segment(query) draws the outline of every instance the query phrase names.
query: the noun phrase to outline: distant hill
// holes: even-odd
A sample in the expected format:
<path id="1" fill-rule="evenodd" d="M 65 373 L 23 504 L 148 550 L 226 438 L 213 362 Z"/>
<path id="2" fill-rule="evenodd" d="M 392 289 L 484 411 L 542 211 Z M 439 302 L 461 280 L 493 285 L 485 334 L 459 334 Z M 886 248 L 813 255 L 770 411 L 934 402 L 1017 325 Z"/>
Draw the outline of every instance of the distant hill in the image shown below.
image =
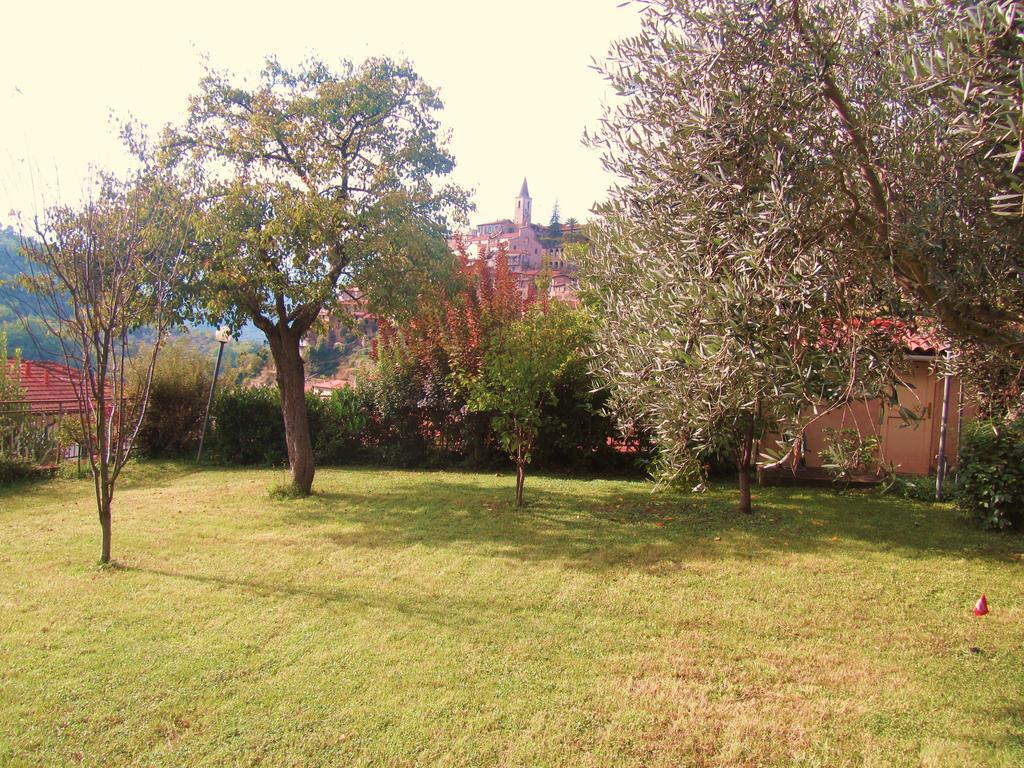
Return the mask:
<path id="1" fill-rule="evenodd" d="M 24 358 L 57 361 L 62 360 L 61 348 L 57 340 L 47 334 L 42 318 L 44 310 L 39 299 L 26 291 L 17 282 L 18 278 L 30 272 L 30 265 L 21 253 L 20 238 L 10 227 L 0 230 L 0 330 L 7 335 L 9 352 L 21 348 Z"/>
<path id="2" fill-rule="evenodd" d="M 47 308 L 41 301 L 18 285 L 17 279 L 31 270 L 30 264 L 21 252 L 19 235 L 9 227 L 0 230 L 0 331 L 7 334 L 9 352 L 20 349 L 24 358 L 36 360 L 64 361 L 59 341 L 47 334 L 43 318 Z M 239 340 L 228 347 L 228 360 L 231 364 L 251 368 L 253 376 L 262 365 L 259 361 L 265 360 L 266 352 L 262 348 L 265 337 L 253 326 L 247 325 L 239 335 Z M 215 354 L 214 326 L 198 324 L 188 333 L 179 333 L 174 336 L 187 339 L 189 344 L 198 348 L 204 353 Z M 152 334 L 144 329 L 135 335 L 137 341 L 143 343 L 152 338 Z"/>

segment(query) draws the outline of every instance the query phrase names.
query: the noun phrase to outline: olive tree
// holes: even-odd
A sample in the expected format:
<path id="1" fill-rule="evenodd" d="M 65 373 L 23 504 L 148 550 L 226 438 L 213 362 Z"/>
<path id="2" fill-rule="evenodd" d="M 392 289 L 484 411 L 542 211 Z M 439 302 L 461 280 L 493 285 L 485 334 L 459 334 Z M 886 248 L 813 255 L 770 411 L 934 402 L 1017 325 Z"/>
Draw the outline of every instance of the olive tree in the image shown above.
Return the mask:
<path id="1" fill-rule="evenodd" d="M 818 242 L 840 266 L 865 271 L 875 290 L 875 312 L 933 318 L 959 348 L 1000 358 L 1019 371 L 1024 338 L 1024 218 L 1016 214 L 1023 166 L 1020 146 L 1021 86 L 1019 76 L 1022 44 L 1020 3 L 997 0 L 969 3 L 938 0 L 893 4 L 856 0 L 790 0 L 752 4 L 736 0 L 637 0 L 644 10 L 641 34 L 615 45 L 605 69 L 626 100 L 604 118 L 605 132 L 617 133 L 623 154 L 661 151 L 668 185 L 685 171 L 695 174 L 687 182 L 717 174 L 723 184 L 746 185 L 744 161 L 730 168 L 711 152 L 693 152 L 693 136 L 711 148 L 724 131 L 747 131 L 758 145 L 778 150 L 786 163 L 787 204 L 836 212 L 828 228 L 812 228 Z M 660 104 L 641 115 L 631 105 L 656 94 Z M 651 202 L 657 205 L 659 188 L 652 187 Z"/>
<path id="2" fill-rule="evenodd" d="M 980 151 L 985 158 L 1003 162 L 1003 176 L 995 175 L 991 199 L 994 213 L 1011 218 L 1024 218 L 1024 81 L 1020 75 L 1024 55 L 1024 5 L 1018 0 L 984 0 L 972 3 L 953 3 L 930 1 L 895 8 L 898 17 L 903 16 L 918 30 L 919 44 L 911 55 L 910 65 L 917 87 L 927 92 L 931 103 L 945 115 L 954 136 L 959 136 L 963 151 Z"/>
<path id="3" fill-rule="evenodd" d="M 449 215 L 460 215 L 465 207 L 465 193 L 438 181 L 454 167 L 434 113 L 442 106 L 436 92 L 425 84 L 408 64 L 373 58 L 358 66 L 344 62 L 337 71 L 316 60 L 290 70 L 271 58 L 254 88 L 239 87 L 225 74 L 210 71 L 190 103 L 186 124 L 166 129 L 163 155 L 198 194 L 195 251 L 198 260 L 197 283 L 205 316 L 238 325 L 249 319 L 267 337 L 277 374 L 293 488 L 300 494 L 309 494 L 315 471 L 304 393 L 305 371 L 299 343 L 323 312 L 337 306 L 343 286 L 354 281 L 378 303 L 397 302 L 416 293 L 410 278 L 450 259 L 445 244 Z"/>
<path id="4" fill-rule="evenodd" d="M 935 318 L 956 343 L 987 349 L 1019 362 L 1024 342 L 1024 217 L 1005 216 L 1013 167 L 1001 154 L 1007 143 L 1019 143 L 1019 133 L 1007 132 L 1003 119 L 1003 144 L 993 140 L 995 123 L 1008 116 L 997 86 L 990 89 L 985 77 L 1000 78 L 996 73 L 964 63 L 968 50 L 983 50 L 972 37 L 970 17 L 986 17 L 997 3 L 932 0 L 909 4 L 791 0 L 773 8 L 765 22 L 753 25 L 770 31 L 773 45 L 766 50 L 766 66 L 798 73 L 808 86 L 793 96 L 813 99 L 819 115 L 810 123 L 789 111 L 778 115 L 788 126 L 812 128 L 830 137 L 827 152 L 831 168 L 806 195 L 827 195 L 832 204 L 851 210 L 849 225 L 832 233 L 840 254 L 847 259 L 870 259 L 878 266 L 880 278 L 888 275 L 911 311 Z M 1019 77 L 1022 46 L 1019 17 L 981 57 L 994 71 L 1009 68 Z M 965 77 L 966 100 L 953 77 L 934 79 L 923 63 L 941 57 Z M 988 93 L 980 104 L 969 92 L 974 86 Z M 775 52 L 789 45 L 792 53 L 781 57 Z M 1019 105 L 1021 83 L 1016 82 L 1015 98 Z"/>
<path id="5" fill-rule="evenodd" d="M 598 372 L 613 385 L 612 405 L 626 422 L 640 422 L 653 432 L 660 451 L 660 476 L 671 481 L 701 474 L 700 455 L 725 448 L 734 451 L 740 483 L 740 510 L 750 512 L 750 471 L 761 439 L 770 428 L 795 438 L 810 419 L 853 399 L 878 393 L 890 384 L 898 354 L 890 334 L 869 320 L 889 298 L 880 260 L 848 257 L 835 233 L 857 229 L 862 206 L 840 190 L 853 185 L 852 169 L 836 168 L 835 154 L 849 142 L 833 129 L 811 70 L 786 64 L 807 55 L 799 34 L 781 35 L 779 29 L 792 22 L 781 5 L 667 1 L 647 3 L 641 34 L 617 43 L 604 71 L 623 99 L 608 111 L 590 143 L 602 151 L 605 165 L 620 181 L 601 207 L 593 247 L 583 259 L 582 283 L 599 322 L 595 351 Z"/>
<path id="6" fill-rule="evenodd" d="M 944 139 L 950 151 L 985 169 L 978 195 L 988 194 L 990 211 L 979 228 L 970 231 L 976 246 L 957 255 L 985 289 L 984 304 L 994 331 L 1010 331 L 1007 345 L 986 343 L 985 334 L 958 338 L 961 353 L 950 359 L 953 366 L 983 397 L 989 410 L 996 414 L 1024 410 L 1024 369 L 1021 340 L 1024 335 L 1024 171 L 1024 79 L 1020 76 L 1024 52 L 1024 5 L 1017 0 L 986 0 L 974 3 L 945 3 L 932 0 L 897 9 L 918 33 L 909 66 L 915 89 L 923 94 L 945 125 Z"/>

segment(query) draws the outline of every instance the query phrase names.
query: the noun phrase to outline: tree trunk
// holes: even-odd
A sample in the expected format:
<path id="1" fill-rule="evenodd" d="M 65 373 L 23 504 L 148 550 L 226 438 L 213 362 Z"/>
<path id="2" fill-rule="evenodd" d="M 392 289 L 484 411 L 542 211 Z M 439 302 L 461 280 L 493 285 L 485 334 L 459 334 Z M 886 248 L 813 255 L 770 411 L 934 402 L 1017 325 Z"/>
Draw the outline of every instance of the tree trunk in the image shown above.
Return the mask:
<path id="1" fill-rule="evenodd" d="M 299 342 L 302 335 L 294 331 L 278 329 L 274 337 L 270 337 L 272 354 L 274 359 L 280 393 L 291 479 L 294 490 L 301 495 L 308 495 L 311 491 L 315 471 L 313 451 L 305 395 L 304 361 L 302 360 Z"/>
<path id="2" fill-rule="evenodd" d="M 744 424 L 737 464 L 738 468 L 740 504 L 740 513 L 747 514 L 752 514 L 751 497 L 751 468 L 753 453 L 753 434 L 754 428 L 753 417 L 749 417 Z"/>
<path id="3" fill-rule="evenodd" d="M 99 516 L 102 533 L 101 564 L 109 564 L 111 559 L 112 518 L 111 513 L 111 499 L 108 493 L 104 492 L 104 498 L 100 505 Z"/>
<path id="4" fill-rule="evenodd" d="M 490 417 L 490 414 L 473 413 L 471 417 L 472 421 L 471 435 L 472 443 L 472 464 L 475 469 L 480 469 L 485 467 L 487 457 L 486 448 L 486 441 L 488 433 Z"/>
<path id="5" fill-rule="evenodd" d="M 516 506 L 520 507 L 524 506 L 523 495 L 525 480 L 525 462 L 521 460 L 517 460 L 516 471 Z"/>

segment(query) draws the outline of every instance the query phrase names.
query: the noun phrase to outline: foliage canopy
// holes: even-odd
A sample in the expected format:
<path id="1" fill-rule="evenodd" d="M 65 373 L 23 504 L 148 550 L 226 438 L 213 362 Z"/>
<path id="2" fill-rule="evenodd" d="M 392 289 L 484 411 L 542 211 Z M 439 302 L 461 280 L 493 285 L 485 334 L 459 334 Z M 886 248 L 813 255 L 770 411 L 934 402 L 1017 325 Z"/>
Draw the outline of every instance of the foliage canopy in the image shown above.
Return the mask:
<path id="1" fill-rule="evenodd" d="M 267 336 L 277 371 L 293 480 L 299 492 L 308 493 L 315 473 L 303 389 L 305 377 L 299 342 L 324 311 L 337 308 L 342 295 L 337 288 L 355 280 L 379 309 L 407 306 L 418 291 L 418 280 L 452 267 L 445 240 L 449 218 L 461 216 L 466 204 L 463 191 L 437 182 L 455 166 L 434 116 L 442 102 L 408 64 L 373 58 L 358 66 L 344 62 L 337 71 L 316 59 L 290 70 L 271 57 L 254 89 L 239 88 L 226 74 L 210 71 L 200 84 L 199 93 L 191 99 L 186 124 L 165 130 L 161 157 L 176 167 L 199 201 L 195 232 L 198 296 L 203 313 L 214 322 L 226 320 L 237 327 L 248 318 Z"/>

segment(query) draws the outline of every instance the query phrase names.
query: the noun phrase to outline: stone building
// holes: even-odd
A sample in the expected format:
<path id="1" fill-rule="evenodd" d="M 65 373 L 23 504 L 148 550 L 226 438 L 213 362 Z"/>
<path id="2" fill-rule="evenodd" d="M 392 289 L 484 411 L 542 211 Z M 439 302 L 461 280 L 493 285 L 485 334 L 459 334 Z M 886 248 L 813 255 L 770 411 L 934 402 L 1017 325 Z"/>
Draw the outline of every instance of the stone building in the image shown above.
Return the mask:
<path id="1" fill-rule="evenodd" d="M 471 261 L 484 257 L 492 264 L 494 256 L 503 246 L 506 250 L 509 267 L 524 297 L 536 290 L 537 280 L 548 276 L 548 292 L 551 297 L 570 301 L 574 300 L 577 285 L 576 276 L 577 266 L 566 254 L 566 244 L 584 240 L 580 226 L 576 224 L 561 224 L 557 232 L 548 226 L 532 222 L 532 200 L 525 177 L 519 195 L 515 198 L 513 218 L 481 223 L 462 235 L 462 242 Z"/>

